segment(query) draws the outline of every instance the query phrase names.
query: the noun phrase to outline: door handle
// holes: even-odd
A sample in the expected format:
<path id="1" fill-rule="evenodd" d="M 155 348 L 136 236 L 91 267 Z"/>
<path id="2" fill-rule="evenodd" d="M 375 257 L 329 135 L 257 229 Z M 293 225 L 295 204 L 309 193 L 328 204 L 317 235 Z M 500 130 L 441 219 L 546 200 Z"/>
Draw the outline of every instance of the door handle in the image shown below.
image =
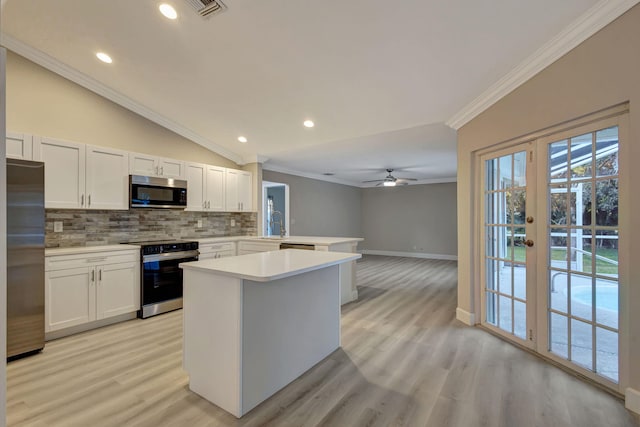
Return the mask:
<path id="1" fill-rule="evenodd" d="M 534 241 L 530 239 L 526 239 L 528 240 L 525 240 L 524 244 L 528 247 L 533 247 L 534 245 Z"/>

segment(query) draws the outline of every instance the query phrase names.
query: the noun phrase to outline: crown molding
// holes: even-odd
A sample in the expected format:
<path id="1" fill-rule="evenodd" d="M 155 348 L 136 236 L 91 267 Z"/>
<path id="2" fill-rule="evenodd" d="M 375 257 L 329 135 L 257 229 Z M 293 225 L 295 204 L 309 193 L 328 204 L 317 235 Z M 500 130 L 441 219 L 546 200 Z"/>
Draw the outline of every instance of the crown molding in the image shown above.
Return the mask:
<path id="1" fill-rule="evenodd" d="M 49 70 L 119 105 L 179 135 L 239 164 L 243 163 L 243 157 L 216 144 L 204 137 L 116 91 L 85 74 L 63 63 L 47 54 L 20 41 L 5 33 L 0 33 L 0 44 L 10 50 Z"/>
<path id="2" fill-rule="evenodd" d="M 456 131 L 521 85 L 560 58 L 637 4 L 640 0 L 601 0 L 588 10 L 551 40 L 545 44 L 462 109 L 444 123 Z"/>

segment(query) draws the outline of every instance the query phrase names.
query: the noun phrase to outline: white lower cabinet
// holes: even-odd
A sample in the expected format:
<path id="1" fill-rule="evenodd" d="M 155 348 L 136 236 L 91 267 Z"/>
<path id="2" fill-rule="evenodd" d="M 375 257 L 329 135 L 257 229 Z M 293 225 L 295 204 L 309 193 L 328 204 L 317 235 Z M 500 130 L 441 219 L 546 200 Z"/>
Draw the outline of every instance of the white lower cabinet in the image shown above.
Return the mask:
<path id="1" fill-rule="evenodd" d="M 99 253 L 51 256 L 46 256 L 45 279 L 45 332 L 51 332 L 123 314 L 135 312 L 140 308 L 139 252 L 135 250 Z"/>
<path id="2" fill-rule="evenodd" d="M 236 255 L 236 246 L 234 242 L 217 242 L 215 243 L 199 243 L 199 249 L 200 253 L 198 259 L 201 260 L 219 258 L 227 257 Z"/>

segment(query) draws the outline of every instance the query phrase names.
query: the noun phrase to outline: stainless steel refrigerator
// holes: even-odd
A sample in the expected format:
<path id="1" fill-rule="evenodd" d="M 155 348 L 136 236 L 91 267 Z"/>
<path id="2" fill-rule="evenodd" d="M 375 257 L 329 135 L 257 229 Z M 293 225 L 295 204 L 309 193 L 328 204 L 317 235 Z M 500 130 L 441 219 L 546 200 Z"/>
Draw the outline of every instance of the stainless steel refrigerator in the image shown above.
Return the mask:
<path id="1" fill-rule="evenodd" d="M 44 347 L 44 305 L 45 299 L 44 284 L 44 248 L 45 226 L 44 193 L 44 163 L 12 159 L 7 159 L 7 357 L 10 359 L 39 351 Z"/>

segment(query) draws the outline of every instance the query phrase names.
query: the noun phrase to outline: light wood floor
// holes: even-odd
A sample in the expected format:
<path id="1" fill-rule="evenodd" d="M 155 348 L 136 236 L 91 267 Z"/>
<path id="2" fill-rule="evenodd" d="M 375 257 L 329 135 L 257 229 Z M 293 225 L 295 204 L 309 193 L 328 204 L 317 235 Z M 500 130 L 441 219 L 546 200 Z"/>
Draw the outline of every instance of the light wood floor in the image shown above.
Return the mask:
<path id="1" fill-rule="evenodd" d="M 455 320 L 456 296 L 456 262 L 368 256 L 358 263 L 359 301 L 343 307 L 342 348 L 241 419 L 237 420 L 188 390 L 188 379 L 181 367 L 182 317 L 179 311 L 144 320 L 135 320 L 47 343 L 43 354 L 10 363 L 8 367 L 8 424 L 12 426 L 318 426 L 526 426 L 639 426 L 638 420 L 625 410 L 622 402 L 606 393 L 477 328 L 467 327 Z"/>

